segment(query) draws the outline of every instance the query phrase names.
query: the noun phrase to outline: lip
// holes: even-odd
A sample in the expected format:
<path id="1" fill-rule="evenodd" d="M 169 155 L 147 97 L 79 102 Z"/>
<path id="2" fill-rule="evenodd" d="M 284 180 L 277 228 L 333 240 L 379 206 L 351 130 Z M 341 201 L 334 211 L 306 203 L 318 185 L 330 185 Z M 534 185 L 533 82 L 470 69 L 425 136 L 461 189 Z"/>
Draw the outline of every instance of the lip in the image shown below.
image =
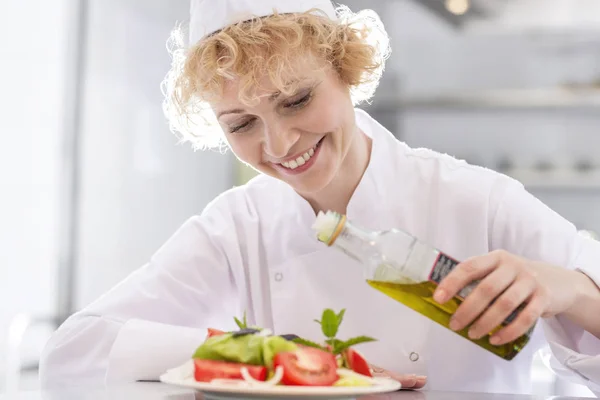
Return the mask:
<path id="1" fill-rule="evenodd" d="M 301 156 L 308 151 L 313 148 L 321 142 L 323 138 L 321 138 L 316 144 L 305 150 L 301 152 L 300 152 L 293 156 L 291 156 L 278 162 L 280 164 L 284 162 L 289 162 L 296 159 Z"/>
<path id="2" fill-rule="evenodd" d="M 283 166 L 278 163 L 272 163 L 273 166 L 278 170 L 288 175 L 297 175 L 302 173 L 309 169 L 315 162 L 320 152 L 323 143 L 324 137 L 318 143 L 313 155 L 304 164 L 294 169 L 290 169 Z M 282 162 L 294 160 L 295 158 L 289 158 Z M 305 153 L 300 153 L 297 157 Z"/>

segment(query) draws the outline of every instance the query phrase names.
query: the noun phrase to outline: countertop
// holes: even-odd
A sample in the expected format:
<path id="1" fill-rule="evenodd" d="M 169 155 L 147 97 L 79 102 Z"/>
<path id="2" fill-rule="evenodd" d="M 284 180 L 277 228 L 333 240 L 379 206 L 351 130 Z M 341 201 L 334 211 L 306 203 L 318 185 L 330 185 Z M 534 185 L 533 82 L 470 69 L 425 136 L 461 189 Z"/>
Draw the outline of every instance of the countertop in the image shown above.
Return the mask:
<path id="1" fill-rule="evenodd" d="M 0 394 L 0 400 L 83 400 L 119 400 L 123 399 L 132 400 L 205 400 L 202 394 L 183 388 L 174 387 L 158 383 L 137 383 L 129 385 L 106 388 L 99 388 L 81 387 L 51 391 L 28 391 Z M 522 395 L 451 392 L 421 391 L 399 391 L 392 393 L 377 395 L 372 395 L 360 397 L 356 400 L 551 400 L 585 399 L 577 397 L 536 396 Z"/>

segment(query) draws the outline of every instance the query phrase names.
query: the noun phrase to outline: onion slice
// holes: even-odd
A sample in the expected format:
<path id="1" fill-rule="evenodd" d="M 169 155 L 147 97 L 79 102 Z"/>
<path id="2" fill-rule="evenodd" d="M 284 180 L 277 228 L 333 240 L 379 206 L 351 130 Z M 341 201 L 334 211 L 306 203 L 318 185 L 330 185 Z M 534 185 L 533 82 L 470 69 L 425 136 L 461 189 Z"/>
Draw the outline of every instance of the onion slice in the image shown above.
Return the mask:
<path id="1" fill-rule="evenodd" d="M 246 382 L 253 386 L 268 386 L 270 387 L 279 384 L 283 377 L 283 369 L 281 366 L 277 366 L 275 370 L 274 376 L 270 379 L 266 381 L 261 381 L 257 380 L 250 375 L 248 369 L 245 367 L 241 368 L 241 374 Z"/>
<path id="2" fill-rule="evenodd" d="M 338 376 L 343 377 L 355 377 L 366 381 L 373 385 L 377 384 L 377 381 L 371 377 L 355 372 L 349 369 L 343 368 L 338 368 L 337 371 Z"/>

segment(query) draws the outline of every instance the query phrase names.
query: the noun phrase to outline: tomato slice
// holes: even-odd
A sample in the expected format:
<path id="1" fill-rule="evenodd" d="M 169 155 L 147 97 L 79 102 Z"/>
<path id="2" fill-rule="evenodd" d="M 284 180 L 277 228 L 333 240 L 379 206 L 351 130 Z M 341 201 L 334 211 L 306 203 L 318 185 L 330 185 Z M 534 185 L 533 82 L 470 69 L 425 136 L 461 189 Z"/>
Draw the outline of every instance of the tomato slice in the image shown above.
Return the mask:
<path id="1" fill-rule="evenodd" d="M 337 363 L 334 355 L 328 352 L 314 348 L 308 347 L 302 347 L 293 352 L 286 352 L 278 353 L 274 359 L 274 365 L 283 367 L 283 374 L 282 383 L 285 385 L 300 386 L 331 386 L 338 380 L 337 369 Z"/>
<path id="2" fill-rule="evenodd" d="M 343 355 L 347 362 L 349 367 L 355 372 L 369 377 L 373 377 L 368 363 L 364 357 L 360 353 L 350 347 L 349 349 L 345 350 Z"/>
<path id="3" fill-rule="evenodd" d="M 207 329 L 208 333 L 207 338 L 213 337 L 214 336 L 218 336 L 227 333 L 218 329 L 213 328 L 209 328 Z"/>
<path id="4" fill-rule="evenodd" d="M 215 379 L 243 379 L 241 372 L 242 367 L 247 368 L 250 376 L 258 380 L 265 381 L 267 376 L 267 369 L 263 366 L 249 365 L 245 364 L 203 359 L 194 359 L 194 376 L 196 381 L 201 382 L 209 382 Z"/>

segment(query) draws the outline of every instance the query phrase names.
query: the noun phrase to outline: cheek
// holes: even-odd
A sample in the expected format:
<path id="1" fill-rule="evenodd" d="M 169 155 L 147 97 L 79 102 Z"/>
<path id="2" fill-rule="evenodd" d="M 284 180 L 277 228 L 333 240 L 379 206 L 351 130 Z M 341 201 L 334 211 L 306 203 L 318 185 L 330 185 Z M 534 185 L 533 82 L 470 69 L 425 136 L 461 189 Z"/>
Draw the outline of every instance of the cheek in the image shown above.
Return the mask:
<path id="1" fill-rule="evenodd" d="M 344 124 L 345 116 L 346 112 L 345 108 L 335 104 L 335 100 L 328 98 L 326 99 L 321 99 L 311 104 L 309 112 L 301 116 L 299 120 L 302 126 L 303 130 L 315 133 L 328 133 L 338 131 Z"/>
<path id="2" fill-rule="evenodd" d="M 260 141 L 252 140 L 252 138 L 250 137 L 227 135 L 227 141 L 231 150 L 235 155 L 239 159 L 247 163 L 252 165 L 256 165 L 260 162 L 261 158 L 261 148 Z"/>

